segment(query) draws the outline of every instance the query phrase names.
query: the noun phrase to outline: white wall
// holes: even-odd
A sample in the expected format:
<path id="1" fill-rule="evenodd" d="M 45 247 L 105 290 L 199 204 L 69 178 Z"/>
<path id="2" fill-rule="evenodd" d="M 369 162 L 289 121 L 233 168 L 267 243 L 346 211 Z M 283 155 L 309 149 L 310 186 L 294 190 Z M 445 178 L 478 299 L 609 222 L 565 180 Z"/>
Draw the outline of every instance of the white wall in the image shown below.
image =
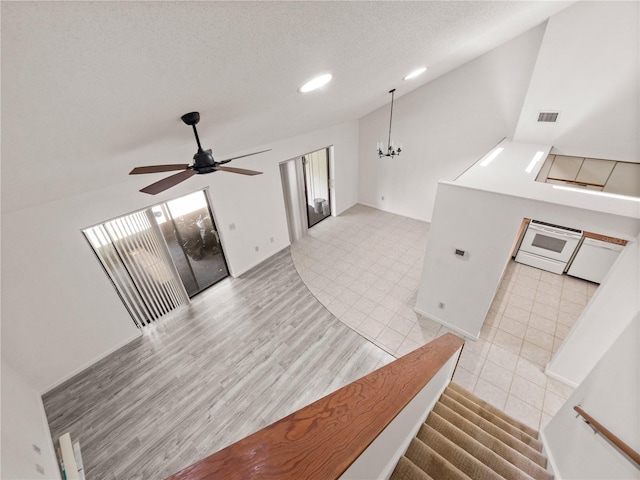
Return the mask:
<path id="1" fill-rule="evenodd" d="M 575 387 L 582 382 L 589 372 L 640 311 L 640 238 L 628 244 L 618 257 L 616 261 L 582 313 L 575 325 L 546 369 L 546 373 Z"/>
<path id="2" fill-rule="evenodd" d="M 285 210 L 278 163 L 330 145 L 334 146 L 335 208 L 338 213 L 355 204 L 357 196 L 357 122 L 351 122 L 257 148 L 272 148 L 271 152 L 249 158 L 240 165 L 263 171 L 264 175 L 249 177 L 221 173 L 197 176 L 158 196 L 141 195 L 137 190 L 161 177 L 147 176 L 123 177 L 123 183 L 104 189 L 4 214 L 2 218 L 2 255 L 3 259 L 2 306 L 2 351 L 21 377 L 40 392 L 47 390 L 139 335 L 123 305 L 80 232 L 83 228 L 208 186 L 213 209 L 232 275 L 240 275 L 289 244 Z M 141 159 L 140 164 L 157 163 L 148 159 Z M 230 223 L 235 223 L 237 229 L 229 231 Z"/>
<path id="3" fill-rule="evenodd" d="M 60 477 L 53 445 L 41 398 L 37 390 L 25 382 L 13 368 L 2 358 L 1 369 L 2 383 L 1 402 L 2 406 L 1 413 L 1 434 L 2 450 L 0 464 L 0 478 L 13 480 L 56 479 Z M 42 467 L 44 474 L 38 471 L 36 465 Z M 36 452 L 34 445 L 40 449 L 40 453 Z"/>
<path id="4" fill-rule="evenodd" d="M 519 37 L 401 97 L 402 85 L 399 80 L 394 104 L 392 138 L 394 142 L 402 142 L 403 152 L 395 159 L 385 158 L 379 159 L 375 152 L 376 143 L 383 140 L 386 144 L 388 135 L 390 104 L 360 119 L 359 201 L 386 211 L 431 222 L 437 184 L 440 179 L 453 179 L 503 138 L 513 135 L 544 30 L 542 24 Z"/>
<path id="5" fill-rule="evenodd" d="M 415 307 L 416 311 L 440 322 L 469 338 L 477 338 L 498 286 L 506 263 L 523 218 L 530 218 L 616 237 L 634 238 L 640 230 L 640 221 L 636 218 L 615 215 L 470 188 L 442 181 L 438 187 L 437 197 L 425 255 L 423 271 Z M 468 257 L 462 258 L 454 254 L 455 248 L 467 251 Z M 439 309 L 439 302 L 445 303 L 445 309 Z"/>
<path id="6" fill-rule="evenodd" d="M 639 105 L 639 81 L 640 44 L 639 40 L 640 2 L 582 1 L 550 17 L 514 138 L 515 142 L 552 144 L 557 152 L 563 154 L 639 162 L 640 133 L 638 129 Z M 561 111 L 557 124 L 541 124 L 537 122 L 538 111 Z"/>
<path id="7" fill-rule="evenodd" d="M 82 228 L 126 211 L 126 199 L 137 208 L 133 195 L 124 188 L 65 200 L 4 214 L 2 218 L 2 353 L 28 382 L 41 391 L 85 367 L 102 355 L 140 335 L 81 232 Z"/>
<path id="8" fill-rule="evenodd" d="M 591 427 L 578 418 L 573 410 L 573 405 L 579 405 L 589 414 L 636 451 L 640 451 L 640 360 L 640 314 L 637 313 L 631 322 L 617 338 L 611 347 L 543 430 L 541 437 L 557 478 L 562 479 L 602 480 L 609 479 L 640 479 L 640 472 L 634 464 L 604 439 L 600 434 L 595 435 Z"/>

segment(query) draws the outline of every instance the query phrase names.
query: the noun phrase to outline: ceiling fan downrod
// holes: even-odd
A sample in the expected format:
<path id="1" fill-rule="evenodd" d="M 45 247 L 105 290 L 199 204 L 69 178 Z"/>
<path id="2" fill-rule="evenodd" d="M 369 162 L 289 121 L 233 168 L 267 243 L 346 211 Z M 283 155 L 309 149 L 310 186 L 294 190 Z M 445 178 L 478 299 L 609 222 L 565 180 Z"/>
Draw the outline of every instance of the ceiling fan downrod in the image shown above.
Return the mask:
<path id="1" fill-rule="evenodd" d="M 199 112 L 191 112 L 182 116 L 181 118 L 184 123 L 190 126 L 192 126 L 198 147 L 198 152 L 203 151 L 197 131 L 196 124 L 199 123 L 200 117 Z"/>

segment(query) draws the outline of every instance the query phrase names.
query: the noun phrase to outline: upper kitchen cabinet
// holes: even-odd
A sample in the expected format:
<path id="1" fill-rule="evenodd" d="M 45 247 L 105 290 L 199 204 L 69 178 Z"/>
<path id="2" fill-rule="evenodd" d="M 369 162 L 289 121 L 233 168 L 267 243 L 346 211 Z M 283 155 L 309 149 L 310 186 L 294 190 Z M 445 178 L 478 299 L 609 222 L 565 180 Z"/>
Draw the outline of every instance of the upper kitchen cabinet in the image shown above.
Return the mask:
<path id="1" fill-rule="evenodd" d="M 562 184 L 619 194 L 640 197 L 640 164 L 610 160 L 550 154 L 545 161 L 535 181 L 557 184 Z"/>
<path id="2" fill-rule="evenodd" d="M 579 157 L 556 155 L 555 156 L 550 168 L 547 179 L 550 180 L 557 180 L 567 182 L 574 182 L 581 168 L 584 159 Z"/>
<path id="3" fill-rule="evenodd" d="M 606 184 L 614 167 L 617 162 L 599 159 L 585 158 L 579 171 L 575 179 L 577 183 L 586 185 L 587 186 L 597 186 L 601 188 Z"/>
<path id="4" fill-rule="evenodd" d="M 640 197 L 640 164 L 623 162 L 617 162 L 607 182 L 602 191 L 618 194 L 639 197 Z"/>

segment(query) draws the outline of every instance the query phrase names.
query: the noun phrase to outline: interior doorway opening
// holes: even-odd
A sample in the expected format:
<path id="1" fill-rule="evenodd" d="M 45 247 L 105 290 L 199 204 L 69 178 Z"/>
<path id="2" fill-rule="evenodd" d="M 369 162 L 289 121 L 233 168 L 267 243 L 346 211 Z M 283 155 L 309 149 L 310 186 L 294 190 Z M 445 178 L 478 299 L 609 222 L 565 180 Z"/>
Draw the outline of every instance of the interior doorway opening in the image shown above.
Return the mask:
<path id="1" fill-rule="evenodd" d="M 280 163 L 280 169 L 282 185 L 289 231 L 290 242 L 294 243 L 306 235 L 309 229 L 331 215 L 332 205 L 331 199 L 332 195 L 330 179 L 330 163 L 331 147 L 327 147 Z"/>

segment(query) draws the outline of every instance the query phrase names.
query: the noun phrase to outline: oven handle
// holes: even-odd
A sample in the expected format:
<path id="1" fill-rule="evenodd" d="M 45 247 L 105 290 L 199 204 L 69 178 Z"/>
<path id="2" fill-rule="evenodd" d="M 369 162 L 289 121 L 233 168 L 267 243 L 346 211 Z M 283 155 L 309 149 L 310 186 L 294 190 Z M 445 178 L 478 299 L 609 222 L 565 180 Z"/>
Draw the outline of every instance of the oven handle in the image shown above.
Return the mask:
<path id="1" fill-rule="evenodd" d="M 573 233 L 552 229 L 530 224 L 529 228 L 533 230 L 540 231 L 559 236 L 569 238 L 578 239 L 582 237 L 582 235 L 577 233 Z"/>

